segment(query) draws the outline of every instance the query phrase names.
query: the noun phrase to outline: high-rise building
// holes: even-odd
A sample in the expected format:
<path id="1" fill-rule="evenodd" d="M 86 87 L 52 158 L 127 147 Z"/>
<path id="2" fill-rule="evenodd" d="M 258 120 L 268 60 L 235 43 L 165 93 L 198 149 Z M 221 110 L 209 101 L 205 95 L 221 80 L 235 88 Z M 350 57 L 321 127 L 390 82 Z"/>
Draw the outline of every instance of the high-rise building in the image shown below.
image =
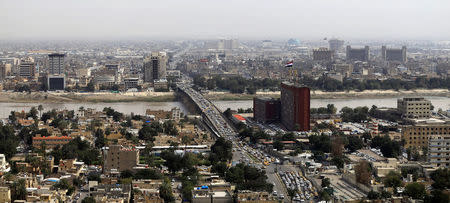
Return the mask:
<path id="1" fill-rule="evenodd" d="M 34 78 L 35 76 L 35 64 L 33 60 L 29 59 L 24 59 L 26 60 L 21 60 L 19 67 L 18 76 L 25 78 Z"/>
<path id="2" fill-rule="evenodd" d="M 339 39 L 334 38 L 329 40 L 328 41 L 329 45 L 329 49 L 336 52 L 342 49 L 344 44 L 344 41 L 343 40 L 339 40 Z"/>
<path id="3" fill-rule="evenodd" d="M 48 73 L 52 75 L 60 75 L 64 74 L 64 60 L 65 54 L 55 53 L 48 55 L 49 59 L 48 64 Z"/>
<path id="4" fill-rule="evenodd" d="M 431 101 L 427 100 L 422 97 L 405 97 L 407 98 L 399 99 L 397 101 L 397 107 L 400 111 L 401 112 L 403 117 L 408 118 L 430 118 L 431 114 Z"/>
<path id="5" fill-rule="evenodd" d="M 274 122 L 279 121 L 280 117 L 280 110 L 281 106 L 280 101 L 281 100 L 268 97 L 255 97 L 253 100 L 253 112 L 254 118 L 256 121 L 265 123 L 268 122 Z"/>
<path id="6" fill-rule="evenodd" d="M 370 46 L 366 46 L 363 48 L 352 48 L 349 44 L 346 48 L 346 56 L 347 60 L 354 61 L 369 61 L 370 56 L 369 47 Z"/>
<path id="7" fill-rule="evenodd" d="M 327 48 L 320 48 L 318 49 L 313 49 L 313 60 L 320 61 L 331 61 L 333 57 L 334 53 L 334 51 Z"/>
<path id="8" fill-rule="evenodd" d="M 281 83 L 281 122 L 288 130 L 305 131 L 310 131 L 310 89 L 307 87 L 298 86 L 291 83 Z"/>
<path id="9" fill-rule="evenodd" d="M 164 52 L 152 52 L 150 57 L 147 57 L 144 61 L 143 71 L 144 73 L 144 82 L 154 82 L 154 80 L 162 79 L 166 77 L 166 66 L 167 60 L 166 53 Z"/>
<path id="10" fill-rule="evenodd" d="M 5 80 L 8 75 L 10 74 L 11 70 L 11 65 L 9 64 L 2 64 L 0 61 L 0 81 L 1 81 Z"/>
<path id="11" fill-rule="evenodd" d="M 406 63 L 407 60 L 406 55 L 406 46 L 402 46 L 402 49 L 388 48 L 386 46 L 382 46 L 381 50 L 382 58 L 383 60 L 388 61 L 395 61 L 403 63 Z"/>
<path id="12" fill-rule="evenodd" d="M 220 50 L 231 50 L 239 48 L 239 41 L 236 39 L 221 39 L 218 41 L 217 48 Z"/>

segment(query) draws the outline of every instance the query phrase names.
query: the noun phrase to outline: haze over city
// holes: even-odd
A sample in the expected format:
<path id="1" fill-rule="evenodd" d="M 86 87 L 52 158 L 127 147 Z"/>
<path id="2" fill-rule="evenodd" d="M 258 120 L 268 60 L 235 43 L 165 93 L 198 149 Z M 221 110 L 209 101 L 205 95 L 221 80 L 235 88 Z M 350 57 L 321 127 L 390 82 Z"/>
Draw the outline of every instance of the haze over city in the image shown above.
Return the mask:
<path id="1" fill-rule="evenodd" d="M 84 0 L 74 1 L 42 0 L 37 1 L 19 0 L 1 0 L 0 5 L 0 39 L 6 40 L 19 39 L 132 39 L 212 39 L 220 37 L 233 37 L 243 39 L 283 39 L 292 37 L 307 40 L 319 40 L 325 37 L 339 37 L 348 39 L 383 40 L 401 39 L 406 40 L 448 40 L 450 36 L 450 28 L 446 19 L 450 19 L 450 2 L 443 0 L 422 1 L 418 0 L 400 0 L 396 1 L 386 0 L 369 1 L 349 0 L 320 0 L 316 1 L 294 0 L 273 1 L 269 0 L 233 0 L 229 1 L 209 0 L 179 0 L 157 1 L 134 0 L 130 1 L 104 0 Z"/>
<path id="2" fill-rule="evenodd" d="M 450 203 L 450 17 L 450 1 L 430 0 L 159 0 L 0 0 L 0 202 L 25 203 L 31 202 L 74 203 L 351 203 L 359 202 L 428 203 Z"/>

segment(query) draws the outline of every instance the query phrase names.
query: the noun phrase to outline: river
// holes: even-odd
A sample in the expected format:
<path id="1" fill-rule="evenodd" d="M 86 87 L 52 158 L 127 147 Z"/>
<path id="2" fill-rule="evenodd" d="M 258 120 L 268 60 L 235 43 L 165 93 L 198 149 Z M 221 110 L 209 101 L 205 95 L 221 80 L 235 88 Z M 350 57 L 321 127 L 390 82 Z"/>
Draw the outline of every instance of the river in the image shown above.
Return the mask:
<path id="1" fill-rule="evenodd" d="M 146 109 L 157 110 L 169 110 L 175 107 L 179 107 L 184 113 L 188 112 L 181 102 L 117 102 L 115 103 L 42 103 L 45 112 L 52 109 L 63 110 L 63 109 L 72 110 L 77 110 L 82 106 L 85 108 L 92 108 L 97 110 L 101 110 L 105 107 L 110 107 L 118 111 L 126 114 L 130 114 L 132 113 L 144 115 L 146 110 Z M 328 104 L 334 104 L 338 110 L 346 106 L 351 107 L 366 106 L 370 107 L 373 105 L 380 107 L 396 107 L 398 97 L 393 97 L 389 98 L 369 99 L 365 98 L 343 99 L 311 99 L 311 107 L 315 108 L 318 107 L 324 107 Z M 28 111 L 33 106 L 37 107 L 40 103 L 0 103 L 0 118 L 7 118 L 10 114 L 11 111 Z M 253 104 L 252 100 L 245 100 L 241 101 L 212 101 L 222 111 L 228 108 L 235 110 L 239 108 L 251 108 Z M 432 97 L 424 97 L 430 100 L 435 108 L 436 109 L 440 108 L 444 110 L 450 109 L 450 98 L 446 97 L 438 97 L 430 96 Z"/>
<path id="2" fill-rule="evenodd" d="M 353 108 L 360 106 L 368 106 L 369 108 L 373 105 L 376 105 L 378 107 L 397 107 L 397 99 L 401 98 L 403 97 L 391 97 L 389 98 L 381 98 L 373 99 L 363 98 L 341 99 L 311 99 L 311 108 L 324 107 L 328 104 L 334 104 L 338 111 L 345 106 Z M 214 101 L 214 103 L 219 109 L 223 111 L 229 108 L 235 110 L 239 108 L 252 108 L 253 104 L 253 100 L 245 100 L 243 101 Z M 446 110 L 450 109 L 450 98 L 446 97 L 428 96 L 430 97 L 423 97 L 431 101 L 436 110 L 440 108 Z"/>

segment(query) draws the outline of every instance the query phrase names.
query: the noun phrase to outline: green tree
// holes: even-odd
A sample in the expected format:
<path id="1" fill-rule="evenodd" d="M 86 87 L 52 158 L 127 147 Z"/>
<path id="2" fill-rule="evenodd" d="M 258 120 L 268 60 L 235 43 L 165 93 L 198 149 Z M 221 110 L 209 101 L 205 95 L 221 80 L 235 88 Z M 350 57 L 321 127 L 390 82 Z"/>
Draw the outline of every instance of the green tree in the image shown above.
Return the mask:
<path id="1" fill-rule="evenodd" d="M 347 143 L 345 146 L 350 152 L 354 152 L 358 150 L 363 148 L 364 145 L 362 139 L 357 136 L 348 136 L 347 139 L 348 142 Z"/>
<path id="2" fill-rule="evenodd" d="M 383 190 L 380 195 L 381 198 L 383 199 L 387 199 L 392 197 L 392 194 L 389 192 L 385 190 Z"/>
<path id="3" fill-rule="evenodd" d="M 371 190 L 367 195 L 367 198 L 371 200 L 375 200 L 380 198 L 380 193 L 379 193 L 375 191 Z"/>
<path id="4" fill-rule="evenodd" d="M 11 185 L 11 199 L 13 203 L 16 200 L 25 200 L 27 192 L 26 189 L 25 185 L 25 181 L 24 179 L 20 179 L 16 181 Z"/>
<path id="5" fill-rule="evenodd" d="M 450 188 L 450 171 L 448 168 L 442 169 L 440 168 L 430 174 L 431 179 L 435 182 L 431 186 L 435 189 L 443 190 L 448 189 Z"/>
<path id="6" fill-rule="evenodd" d="M 415 199 L 422 199 L 425 197 L 426 193 L 425 187 L 424 185 L 417 182 L 416 182 L 408 184 L 405 188 L 405 194 L 406 194 L 412 198 Z"/>
<path id="7" fill-rule="evenodd" d="M 171 186 L 169 182 L 165 180 L 163 184 L 159 187 L 159 193 L 161 198 L 165 200 L 163 201 L 167 203 L 170 202 L 174 202 L 175 200 L 174 196 L 173 195 Z"/>
<path id="8" fill-rule="evenodd" d="M 401 177 L 402 176 L 398 173 L 393 171 L 391 171 L 385 176 L 384 181 L 384 185 L 387 187 L 391 187 L 396 188 L 402 186 L 403 184 Z"/>
<path id="9" fill-rule="evenodd" d="M 95 84 L 93 80 L 91 80 L 87 85 L 86 89 L 88 90 L 86 91 L 93 92 L 95 91 Z"/>
<path id="10" fill-rule="evenodd" d="M 230 141 L 226 140 L 222 137 L 221 137 L 216 140 L 216 141 L 211 147 L 210 159 L 211 163 L 214 163 L 219 161 L 226 162 L 232 159 L 232 144 Z"/>
<path id="11" fill-rule="evenodd" d="M 321 187 L 326 188 L 324 187 L 329 187 L 331 183 L 329 178 L 326 178 L 322 179 Z"/>
<path id="12" fill-rule="evenodd" d="M 87 196 L 89 197 L 85 197 L 82 201 L 82 203 L 96 203 L 95 199 L 93 198 L 95 197 Z"/>
<path id="13" fill-rule="evenodd" d="M 430 196 L 427 195 L 424 200 L 425 203 L 446 203 L 450 202 L 450 195 L 449 195 L 445 193 L 440 190 L 433 190 Z"/>

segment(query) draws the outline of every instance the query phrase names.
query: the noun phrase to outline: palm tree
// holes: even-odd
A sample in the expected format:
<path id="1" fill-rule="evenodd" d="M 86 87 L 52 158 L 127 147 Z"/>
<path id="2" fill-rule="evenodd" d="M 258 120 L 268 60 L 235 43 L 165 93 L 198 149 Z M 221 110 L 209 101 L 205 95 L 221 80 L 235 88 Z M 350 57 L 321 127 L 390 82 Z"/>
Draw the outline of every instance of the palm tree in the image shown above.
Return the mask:
<path id="1" fill-rule="evenodd" d="M 40 118 L 42 115 L 42 110 L 44 109 L 42 105 L 40 104 L 38 107 L 38 109 L 40 113 Z"/>
<path id="2" fill-rule="evenodd" d="M 189 143 L 190 144 L 191 139 L 187 136 L 186 135 L 182 137 L 181 142 L 183 145 L 184 143 L 184 152 L 186 152 L 186 147 Z"/>

